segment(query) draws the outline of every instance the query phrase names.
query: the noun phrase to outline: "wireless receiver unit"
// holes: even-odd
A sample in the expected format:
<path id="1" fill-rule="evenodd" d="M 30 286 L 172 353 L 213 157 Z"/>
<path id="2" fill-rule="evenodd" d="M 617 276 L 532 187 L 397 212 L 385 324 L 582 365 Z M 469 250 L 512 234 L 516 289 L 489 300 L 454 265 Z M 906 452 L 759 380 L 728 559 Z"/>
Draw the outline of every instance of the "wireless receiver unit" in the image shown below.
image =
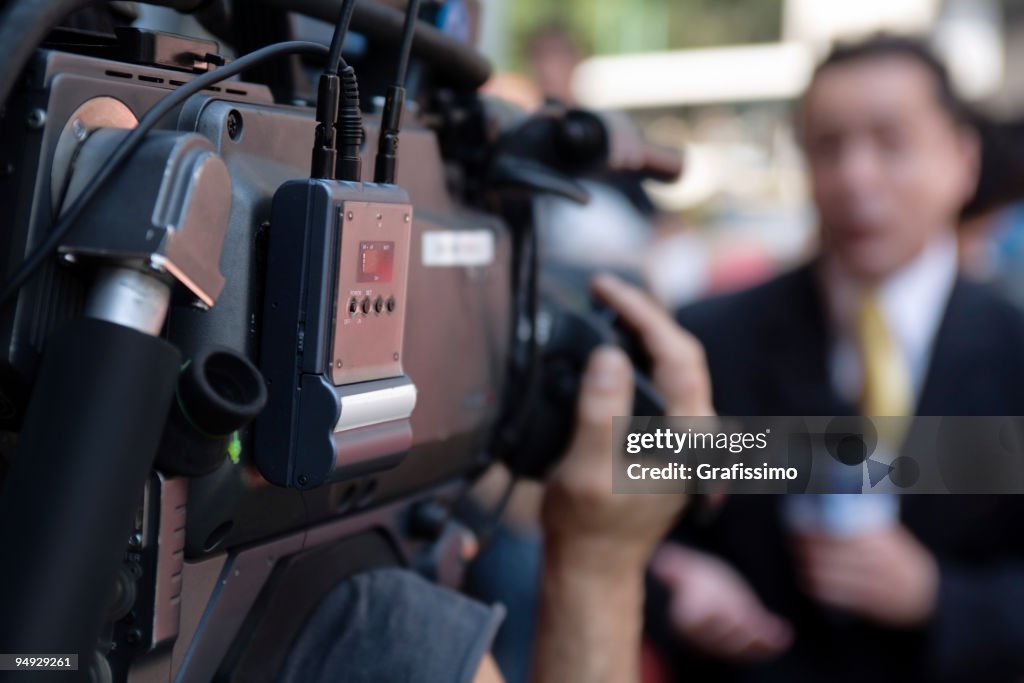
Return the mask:
<path id="1" fill-rule="evenodd" d="M 403 372 L 403 336 L 413 208 L 405 191 L 396 185 L 313 179 L 285 183 L 274 197 L 269 240 L 261 366 L 269 384 L 269 402 L 257 426 L 257 463 L 264 477 L 275 484 L 303 489 L 396 464 L 412 444 L 410 418 L 416 399 L 416 387 Z"/>

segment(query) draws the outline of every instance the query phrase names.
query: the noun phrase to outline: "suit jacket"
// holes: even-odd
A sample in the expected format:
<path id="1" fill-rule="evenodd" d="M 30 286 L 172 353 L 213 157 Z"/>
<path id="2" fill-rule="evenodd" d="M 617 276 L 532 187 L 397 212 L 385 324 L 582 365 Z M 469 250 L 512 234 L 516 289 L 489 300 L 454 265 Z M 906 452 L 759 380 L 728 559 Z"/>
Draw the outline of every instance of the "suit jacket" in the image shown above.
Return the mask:
<path id="1" fill-rule="evenodd" d="M 733 667 L 688 656 L 682 674 L 687 681 L 893 681 L 939 680 L 1001 681 L 1024 679 L 1024 497 L 1012 495 L 966 496 L 904 496 L 901 501 L 901 521 L 938 558 L 941 574 L 937 614 L 926 627 L 909 632 L 883 628 L 849 615 L 840 617 L 809 600 L 797 587 L 792 556 L 780 515 L 781 496 L 736 495 L 729 498 L 721 512 L 706 524 L 691 524 L 680 532 L 686 541 L 726 557 L 751 583 L 768 608 L 793 621 L 797 640 L 789 652 L 765 666 Z M 715 406 L 722 415 L 853 415 L 854 407 L 834 393 L 828 367 L 829 332 L 822 297 L 811 266 L 805 266 L 750 290 L 697 304 L 679 311 L 678 320 L 705 344 L 712 379 Z M 1024 415 L 1024 314 L 980 284 L 957 280 L 938 330 L 917 410 L 918 415 Z"/>

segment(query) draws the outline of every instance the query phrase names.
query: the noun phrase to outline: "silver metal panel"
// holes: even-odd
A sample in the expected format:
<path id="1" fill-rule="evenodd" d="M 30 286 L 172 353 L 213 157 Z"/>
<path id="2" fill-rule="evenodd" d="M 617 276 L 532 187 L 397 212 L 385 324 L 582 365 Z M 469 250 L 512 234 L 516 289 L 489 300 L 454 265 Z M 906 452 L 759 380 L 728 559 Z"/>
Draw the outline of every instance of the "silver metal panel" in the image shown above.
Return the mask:
<path id="1" fill-rule="evenodd" d="M 406 377 L 401 383 L 375 390 L 341 395 L 341 413 L 334 430 L 336 433 L 379 424 L 391 421 L 409 418 L 416 404 L 417 392 L 416 386 Z"/>

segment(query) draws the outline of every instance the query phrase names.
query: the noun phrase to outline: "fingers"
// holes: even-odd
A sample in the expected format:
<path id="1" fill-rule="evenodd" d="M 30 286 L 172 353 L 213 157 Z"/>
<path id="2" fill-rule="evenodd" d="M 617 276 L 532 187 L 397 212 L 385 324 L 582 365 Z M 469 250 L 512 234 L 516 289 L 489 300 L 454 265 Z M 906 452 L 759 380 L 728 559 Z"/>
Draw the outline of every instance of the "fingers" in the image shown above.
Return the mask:
<path id="1" fill-rule="evenodd" d="M 888 530 L 827 540 L 813 537 L 799 540 L 798 549 L 804 590 L 818 602 L 864 616 L 880 623 L 896 627 L 918 626 L 933 614 L 937 597 L 939 570 L 934 558 L 904 527 L 898 526 Z"/>
<path id="2" fill-rule="evenodd" d="M 597 349 L 592 353 L 582 378 L 577 407 L 576 429 L 566 459 L 580 459 L 595 460 L 610 459 L 612 451 L 612 418 L 616 416 L 626 416 L 632 413 L 633 384 L 631 363 L 623 351 L 614 347 L 604 346 Z"/>
<path id="3" fill-rule="evenodd" d="M 686 641 L 708 654 L 729 659 L 752 661 L 774 657 L 789 647 L 793 638 L 793 630 L 788 622 L 768 611 L 741 577 L 719 560 L 676 544 L 666 543 L 661 546 L 651 562 L 651 572 L 666 584 L 671 591 L 670 618 L 678 632 Z"/>
<path id="4" fill-rule="evenodd" d="M 593 292 L 619 314 L 628 327 L 638 335 L 653 361 L 653 381 L 664 399 L 669 415 L 711 415 L 710 381 L 703 348 L 695 338 L 676 324 L 659 305 L 640 290 L 611 275 L 599 275 L 592 283 Z"/>
<path id="5" fill-rule="evenodd" d="M 686 615 L 678 612 L 674 615 L 676 622 L 691 643 L 709 654 L 732 660 L 757 661 L 771 658 L 786 650 L 792 642 L 793 631 L 789 623 L 764 609 L 756 600 L 738 599 L 710 606 L 701 614 Z"/>
<path id="6" fill-rule="evenodd" d="M 737 624 L 733 631 L 721 639 L 717 645 L 723 656 L 744 661 L 761 661 L 775 657 L 790 646 L 792 639 L 792 629 L 787 622 L 767 612 L 749 615 L 745 619 Z"/>
<path id="7" fill-rule="evenodd" d="M 595 277 L 592 282 L 592 289 L 599 297 L 620 315 L 630 328 L 638 334 L 651 354 L 659 358 L 683 355 L 677 345 L 681 343 L 687 348 L 682 350 L 694 352 L 693 346 L 696 342 L 670 319 L 660 306 L 639 289 L 610 274 L 602 274 Z"/>

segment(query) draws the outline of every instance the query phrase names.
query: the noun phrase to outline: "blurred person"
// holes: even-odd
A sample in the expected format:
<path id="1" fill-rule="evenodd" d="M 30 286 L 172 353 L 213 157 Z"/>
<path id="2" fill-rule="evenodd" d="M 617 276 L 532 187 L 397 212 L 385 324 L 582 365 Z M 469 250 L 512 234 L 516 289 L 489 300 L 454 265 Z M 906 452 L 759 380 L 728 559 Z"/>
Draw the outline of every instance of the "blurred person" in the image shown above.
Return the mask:
<path id="1" fill-rule="evenodd" d="M 526 55 L 536 82 L 545 99 L 571 106 L 576 103 L 572 87 L 572 81 L 575 70 L 583 58 L 583 51 L 567 26 L 557 21 L 552 21 L 539 27 L 528 36 L 526 42 Z"/>
<path id="2" fill-rule="evenodd" d="M 960 210 L 973 194 L 978 175 L 979 139 L 942 66 L 922 44 L 910 39 L 881 36 L 836 48 L 816 70 L 796 114 L 820 223 L 821 252 L 812 262 L 756 288 L 682 309 L 677 319 L 706 346 L 716 409 L 725 415 L 1022 415 L 1024 410 L 1024 315 L 991 291 L 957 276 L 956 228 Z M 675 646 L 687 680 L 740 681 L 1014 681 L 1024 670 L 1024 505 L 1017 496 L 839 496 L 732 496 L 702 525 L 691 525 L 677 534 L 688 544 L 667 543 L 655 557 L 651 569 L 668 590 L 661 616 L 686 648 Z"/>
<path id="3" fill-rule="evenodd" d="M 677 518 L 685 503 L 684 495 L 613 495 L 609 474 L 613 459 L 612 417 L 630 414 L 633 395 L 632 367 L 624 352 L 605 346 L 593 352 L 582 379 L 574 435 L 567 451 L 546 484 L 540 517 L 544 534 L 539 616 L 530 680 L 536 683 L 639 683 L 645 567 L 654 548 Z M 339 584 L 321 602 L 295 640 L 278 679 L 295 683 L 425 681 L 493 683 L 504 680 L 487 651 L 503 612 L 426 581 L 410 570 L 384 569 L 359 574 Z M 642 292 L 608 275 L 595 281 L 595 292 L 633 327 L 652 358 L 652 380 L 665 400 L 667 413 L 677 415 L 711 415 L 710 386 L 700 345 Z"/>

